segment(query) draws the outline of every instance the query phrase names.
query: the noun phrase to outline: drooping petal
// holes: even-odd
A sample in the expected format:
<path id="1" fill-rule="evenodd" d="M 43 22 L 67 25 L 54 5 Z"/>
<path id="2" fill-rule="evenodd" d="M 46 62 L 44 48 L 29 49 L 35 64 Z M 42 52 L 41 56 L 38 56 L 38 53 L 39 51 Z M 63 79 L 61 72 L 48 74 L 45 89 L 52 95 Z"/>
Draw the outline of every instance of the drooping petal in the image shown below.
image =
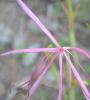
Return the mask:
<path id="1" fill-rule="evenodd" d="M 52 54 L 48 54 L 50 55 L 44 56 L 41 60 L 41 62 L 39 59 L 39 62 L 36 67 L 37 73 L 38 71 L 38 76 L 43 72 L 45 68 L 45 64 L 48 63 L 49 59 L 48 61 L 48 57 L 52 56 Z M 53 58 L 55 55 L 54 53 Z"/>
<path id="2" fill-rule="evenodd" d="M 53 62 L 57 56 L 58 55 L 55 55 L 45 68 L 41 74 L 33 85 L 31 89 L 30 88 L 29 96 L 31 97 L 33 94 L 37 89 L 42 79 L 48 70 L 49 70 L 50 66 Z"/>
<path id="3" fill-rule="evenodd" d="M 45 69 L 42 67 L 43 66 L 41 65 L 47 61 L 47 56 L 45 56 L 39 59 L 37 64 L 34 66 L 36 67 L 34 71 L 33 71 L 28 79 L 23 83 L 19 85 L 19 87 L 26 86 L 32 82 L 34 80 L 38 78 L 38 77 L 42 71 L 43 70 Z"/>
<path id="4" fill-rule="evenodd" d="M 57 52 L 57 48 L 36 48 L 32 49 L 24 49 L 18 50 L 14 50 L 0 54 L 0 56 L 3 56 L 13 54 L 17 54 L 28 53 L 32 53 L 45 52 Z"/>
<path id="5" fill-rule="evenodd" d="M 59 56 L 59 70 L 60 68 L 59 75 L 59 91 L 58 100 L 62 100 L 62 61 L 63 57 L 62 59 L 63 55 L 61 53 Z"/>
<path id="6" fill-rule="evenodd" d="M 85 56 L 89 59 L 90 59 L 90 54 L 88 53 L 84 50 L 80 48 L 72 47 L 63 47 L 63 49 L 67 51 L 68 50 L 70 50 L 75 51 Z"/>
<path id="7" fill-rule="evenodd" d="M 90 76 L 87 72 L 83 67 L 83 65 L 80 65 L 82 64 L 78 61 L 75 62 L 79 65 L 80 69 L 83 71 L 84 77 L 85 75 L 87 79 L 90 80 Z"/>
<path id="8" fill-rule="evenodd" d="M 48 30 L 42 23 L 38 18 L 31 10 L 32 9 L 28 8 L 26 4 L 21 0 L 17 0 L 17 2 L 20 6 L 31 19 L 32 17 L 33 22 L 34 20 L 35 22 L 41 29 L 52 41 L 57 47 L 60 47 L 59 43 L 57 41 L 54 37 Z"/>
<path id="9" fill-rule="evenodd" d="M 72 70 L 74 75 L 78 82 L 83 92 L 83 93 L 87 100 L 90 100 L 90 93 L 87 88 L 84 84 L 80 76 L 75 67 L 72 63 L 70 59 L 65 52 L 64 54 Z"/>
<path id="10" fill-rule="evenodd" d="M 31 74 L 32 80 L 36 80 L 44 70 L 45 68 L 45 64 L 49 63 L 48 62 L 48 58 L 46 57 L 49 57 L 51 54 L 48 55 L 43 57 L 39 59 L 38 63 L 35 65 L 35 69 Z"/>
<path id="11" fill-rule="evenodd" d="M 70 48 L 75 51 L 76 51 L 85 56 L 89 59 L 90 59 L 90 54 L 88 53 L 84 50 L 80 48 Z"/>
<path id="12" fill-rule="evenodd" d="M 90 79 L 90 77 L 85 69 L 84 69 L 79 60 L 75 59 L 74 60 L 74 61 L 80 68 L 83 72 L 83 73 L 86 77 L 89 81 Z M 66 50 L 66 52 L 68 52 L 73 58 L 77 58 L 71 53 L 69 52 L 71 51 Z"/>
<path id="13" fill-rule="evenodd" d="M 44 63 L 47 63 L 49 64 L 51 61 L 51 59 L 49 63 L 46 61 L 48 61 L 48 58 L 47 57 L 52 55 L 50 54 L 48 55 L 43 57 L 39 59 L 38 63 L 34 66 L 36 66 L 36 69 L 35 69 L 27 80 L 28 81 L 26 81 L 23 83 L 19 85 L 19 87 L 26 86 L 28 86 L 28 89 L 29 91 L 31 87 L 32 86 L 34 81 L 37 79 L 38 79 L 39 76 L 43 73 L 46 68 L 45 65 L 43 66 Z M 29 96 L 29 92 L 28 90 L 26 98 L 24 99 L 27 100 L 28 100 Z M 56 54 L 54 54 L 53 56 L 55 59 Z M 48 65 L 47 64 L 47 66 L 48 66 Z"/>

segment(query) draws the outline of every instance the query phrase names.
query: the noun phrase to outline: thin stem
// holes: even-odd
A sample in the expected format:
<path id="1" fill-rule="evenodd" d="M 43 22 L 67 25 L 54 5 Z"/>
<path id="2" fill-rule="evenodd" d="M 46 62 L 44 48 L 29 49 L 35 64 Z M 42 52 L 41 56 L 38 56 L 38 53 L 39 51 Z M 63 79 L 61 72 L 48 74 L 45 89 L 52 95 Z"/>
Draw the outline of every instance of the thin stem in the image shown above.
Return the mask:
<path id="1" fill-rule="evenodd" d="M 73 9 L 73 1 L 71 0 L 67 0 L 68 16 L 66 17 L 68 17 L 69 27 L 69 34 L 70 42 L 70 46 L 75 47 L 76 43 L 75 41 L 75 37 L 74 24 L 75 17 Z M 71 69 L 68 69 L 69 73 L 70 78 L 69 76 L 70 82 L 69 81 L 70 85 L 69 86 L 72 84 L 73 78 Z M 73 100 L 71 99 L 75 100 L 75 97 L 74 90 L 71 89 L 70 94 L 69 92 L 70 96 L 70 100 Z M 76 53 L 73 53 L 73 56 L 74 54 L 77 60 L 77 56 Z"/>

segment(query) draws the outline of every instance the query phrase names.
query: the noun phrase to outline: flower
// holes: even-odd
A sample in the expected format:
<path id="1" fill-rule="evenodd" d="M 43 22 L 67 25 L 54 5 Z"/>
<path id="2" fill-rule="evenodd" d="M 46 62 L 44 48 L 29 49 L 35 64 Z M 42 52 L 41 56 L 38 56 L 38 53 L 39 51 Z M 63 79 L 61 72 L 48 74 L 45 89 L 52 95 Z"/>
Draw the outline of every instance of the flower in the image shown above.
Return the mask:
<path id="1" fill-rule="evenodd" d="M 21 0 L 17 0 L 17 2 L 19 5 L 27 15 L 31 18 L 32 18 L 33 22 L 34 20 L 35 22 L 41 29 L 51 40 L 56 46 L 56 48 L 39 48 L 29 49 L 15 50 L 11 51 L 1 54 L 1 56 L 3 56 L 11 54 L 29 53 L 41 53 L 41 52 L 43 53 L 48 52 L 52 54 L 54 54 L 54 55 L 51 60 L 50 59 L 48 63 L 47 61 L 48 61 L 46 56 L 45 56 L 41 59 L 40 60 L 38 64 L 38 67 L 36 71 L 32 73 L 32 76 L 29 81 L 26 82 L 22 85 L 24 85 L 28 84 L 29 88 L 31 85 L 31 87 L 28 93 L 29 97 L 31 97 L 37 89 L 43 77 L 49 69 L 51 64 L 52 64 L 56 57 L 58 57 L 59 61 L 59 91 L 58 100 L 62 100 L 62 78 L 63 62 L 63 57 L 65 57 L 68 63 L 69 64 L 72 71 L 75 77 L 78 82 L 78 84 L 79 84 L 84 95 L 87 100 L 90 100 L 90 93 L 87 88 L 83 82 L 83 81 L 80 76 L 74 65 L 71 60 L 68 54 L 69 53 L 71 54 L 69 50 L 75 51 L 81 54 L 82 55 L 86 56 L 89 60 L 90 58 L 90 54 L 89 54 L 83 50 L 79 48 L 69 47 L 61 47 L 60 45 L 55 38 L 42 23 L 38 18 L 31 10 L 32 9 L 28 8 L 26 4 Z M 45 61 L 47 62 L 47 66 L 42 68 L 41 69 L 40 64 L 42 64 L 42 62 L 43 62 Z M 32 84 L 31 82 L 34 78 L 35 80 L 36 81 Z"/>

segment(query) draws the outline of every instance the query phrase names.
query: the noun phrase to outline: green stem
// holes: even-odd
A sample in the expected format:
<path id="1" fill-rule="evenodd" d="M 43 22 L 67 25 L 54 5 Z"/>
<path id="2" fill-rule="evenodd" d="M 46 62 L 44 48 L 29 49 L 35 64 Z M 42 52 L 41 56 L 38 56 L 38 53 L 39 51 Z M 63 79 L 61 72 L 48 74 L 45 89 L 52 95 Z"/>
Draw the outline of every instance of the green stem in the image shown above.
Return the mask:
<path id="1" fill-rule="evenodd" d="M 76 43 L 75 45 L 75 35 L 74 31 L 70 31 L 69 35 L 70 41 L 70 45 L 73 47 L 75 47 Z"/>
<path id="2" fill-rule="evenodd" d="M 75 46 L 75 32 L 74 32 L 74 13 L 73 13 L 73 8 L 72 8 L 72 0 L 67 0 L 67 5 L 68 5 L 69 37 L 70 38 L 70 45 L 73 47 Z M 71 88 L 71 90 L 69 92 L 70 97 L 69 100 L 75 100 L 75 93 L 74 93 L 74 90 Z M 73 76 L 72 76 L 72 72 L 70 68 L 68 70 L 69 71 L 69 75 L 70 76 L 69 79 L 70 79 L 71 83 L 72 84 L 72 81 L 73 81 Z M 71 86 L 72 87 L 72 86 Z M 69 88 L 70 88 L 70 87 Z"/>
<path id="3" fill-rule="evenodd" d="M 67 3 L 69 12 L 73 12 L 72 5 L 72 0 L 67 0 Z"/>

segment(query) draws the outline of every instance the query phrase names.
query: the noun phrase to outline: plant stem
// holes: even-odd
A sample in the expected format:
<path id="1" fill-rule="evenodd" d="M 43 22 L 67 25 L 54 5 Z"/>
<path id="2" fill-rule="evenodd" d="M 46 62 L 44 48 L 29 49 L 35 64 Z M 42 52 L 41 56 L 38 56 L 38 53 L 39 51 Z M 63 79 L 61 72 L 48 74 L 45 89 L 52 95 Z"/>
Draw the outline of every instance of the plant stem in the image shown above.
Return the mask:
<path id="1" fill-rule="evenodd" d="M 72 0 L 67 0 L 67 6 L 68 6 L 68 16 L 67 17 L 68 17 L 68 22 L 69 22 L 69 38 L 70 38 L 70 44 L 72 47 L 75 47 L 75 32 L 74 32 L 74 13 L 73 13 L 73 8 L 72 8 Z M 74 93 L 74 90 L 71 88 L 71 90 L 69 92 L 70 97 L 69 100 L 75 100 L 75 93 Z M 72 72 L 70 68 L 68 70 L 69 71 L 69 80 L 70 80 L 70 82 L 69 81 L 70 85 L 69 86 L 71 85 L 72 88 L 72 81 L 73 81 L 73 76 L 72 76 Z M 70 87 L 69 87 L 70 88 Z"/>

